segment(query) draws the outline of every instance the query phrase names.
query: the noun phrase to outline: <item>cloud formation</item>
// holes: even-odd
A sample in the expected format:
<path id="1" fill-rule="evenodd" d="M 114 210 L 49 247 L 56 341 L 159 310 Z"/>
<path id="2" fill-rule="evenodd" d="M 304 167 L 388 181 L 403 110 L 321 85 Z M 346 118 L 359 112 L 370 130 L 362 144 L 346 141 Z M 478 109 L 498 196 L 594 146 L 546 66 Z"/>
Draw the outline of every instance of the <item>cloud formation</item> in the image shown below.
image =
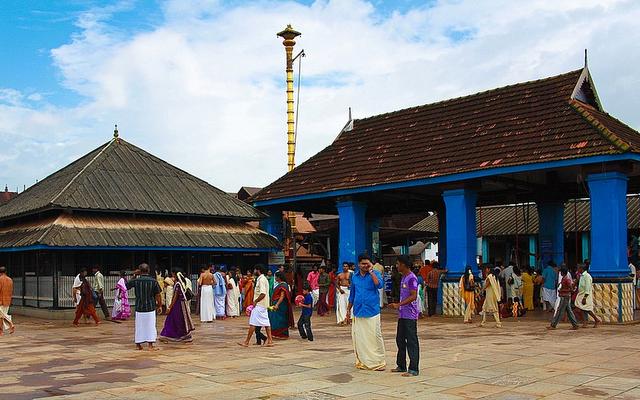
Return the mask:
<path id="1" fill-rule="evenodd" d="M 583 48 L 589 48 L 589 65 L 606 110 L 634 127 L 640 127 L 640 76 L 636 67 L 640 62 L 639 2 L 582 0 L 511 2 L 442 1 L 384 14 L 372 3 L 360 0 L 317 1 L 310 5 L 265 1 L 235 5 L 209 0 L 188 1 L 176 0 L 162 3 L 162 19 L 150 29 L 126 31 L 111 24 L 118 12 L 135 6 L 128 2 L 107 8 L 86 10 L 76 21 L 78 31 L 65 45 L 51 50 L 52 60 L 61 73 L 61 84 L 85 98 L 79 106 L 67 107 L 46 103 L 46 94 L 18 92 L 10 88 L 0 88 L 0 180 L 14 186 L 33 183 L 109 139 L 115 122 L 123 138 L 226 191 L 235 191 L 242 185 L 263 186 L 286 172 L 286 124 L 284 82 L 284 49 L 275 34 L 290 22 L 303 33 L 295 49 L 305 48 L 296 160 L 298 164 L 328 145 L 346 122 L 349 105 L 356 118 L 463 95 L 508 84 L 557 74 L 582 67 Z"/>

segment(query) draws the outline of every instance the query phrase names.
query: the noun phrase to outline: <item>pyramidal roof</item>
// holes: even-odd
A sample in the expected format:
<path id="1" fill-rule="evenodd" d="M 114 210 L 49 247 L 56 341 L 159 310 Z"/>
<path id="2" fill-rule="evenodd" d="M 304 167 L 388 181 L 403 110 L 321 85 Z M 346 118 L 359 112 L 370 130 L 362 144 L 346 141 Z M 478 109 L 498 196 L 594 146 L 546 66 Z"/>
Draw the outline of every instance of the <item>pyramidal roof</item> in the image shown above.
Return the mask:
<path id="1" fill-rule="evenodd" d="M 129 212 L 159 214 L 187 215 L 254 220 L 263 218 L 264 214 L 247 204 L 229 195 L 215 187 L 131 144 L 115 136 L 113 139 L 44 179 L 31 187 L 0 207 L 0 220 L 52 209 L 62 209 Z"/>
<path id="2" fill-rule="evenodd" d="M 567 73 L 538 80 L 516 84 L 466 96 L 351 121 L 333 143 L 253 196 L 252 200 L 257 202 L 283 198 L 430 178 L 501 167 L 630 152 L 640 153 L 640 133 L 604 112 L 587 67 Z"/>

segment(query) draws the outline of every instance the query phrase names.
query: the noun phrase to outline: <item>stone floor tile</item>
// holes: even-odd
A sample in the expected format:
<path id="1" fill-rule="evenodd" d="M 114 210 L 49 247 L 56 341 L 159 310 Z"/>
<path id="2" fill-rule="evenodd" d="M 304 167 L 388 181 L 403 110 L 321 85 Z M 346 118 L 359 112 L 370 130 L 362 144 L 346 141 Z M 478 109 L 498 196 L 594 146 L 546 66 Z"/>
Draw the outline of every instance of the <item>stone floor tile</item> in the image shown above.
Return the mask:
<path id="1" fill-rule="evenodd" d="M 447 390 L 441 392 L 441 393 L 448 394 L 470 399 L 479 399 L 488 396 L 497 394 L 506 391 L 510 388 L 478 383 L 473 383 L 467 385 L 454 387 Z"/>
<path id="2" fill-rule="evenodd" d="M 512 390 L 516 392 L 541 396 L 547 396 L 556 393 L 564 391 L 572 388 L 571 386 L 551 383 L 545 382 L 537 382 L 526 385 L 517 387 Z"/>

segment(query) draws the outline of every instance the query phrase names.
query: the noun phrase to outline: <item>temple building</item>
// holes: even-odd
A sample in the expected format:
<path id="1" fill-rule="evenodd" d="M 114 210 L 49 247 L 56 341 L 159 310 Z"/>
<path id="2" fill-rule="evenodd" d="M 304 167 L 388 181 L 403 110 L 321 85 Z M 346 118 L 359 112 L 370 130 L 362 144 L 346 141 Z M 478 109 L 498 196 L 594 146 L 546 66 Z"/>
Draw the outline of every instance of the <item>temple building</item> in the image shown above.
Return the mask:
<path id="1" fill-rule="evenodd" d="M 72 307 L 71 286 L 74 277 L 82 267 L 101 266 L 109 287 L 114 287 L 118 270 L 130 271 L 144 261 L 158 271 L 179 269 L 189 274 L 197 274 L 200 267 L 211 263 L 248 268 L 258 263 L 266 263 L 269 253 L 280 248 L 277 239 L 248 222 L 262 220 L 266 216 L 250 205 L 175 167 L 118 137 L 117 130 L 113 139 L 37 183 L 0 207 L 0 265 L 5 265 L 14 281 L 14 307 L 55 308 Z M 105 293 L 108 301 L 113 292 Z"/>
<path id="2" fill-rule="evenodd" d="M 548 78 L 516 84 L 467 96 L 349 121 L 330 145 L 252 197 L 253 204 L 271 216 L 262 223 L 263 229 L 277 236 L 282 230 L 282 211 L 338 215 L 338 261 L 355 261 L 359 253 L 377 254 L 380 219 L 388 215 L 437 212 L 439 238 L 438 258 L 447 269 L 441 301 L 444 315 L 463 315 L 463 303 L 459 295 L 458 281 L 467 265 L 477 268 L 477 208 L 512 204 L 535 203 L 540 227 L 534 251 L 545 262 L 552 260 L 559 264 L 565 261 L 564 206 L 576 199 L 589 198 L 591 272 L 594 278 L 594 298 L 597 312 L 606 322 L 627 322 L 633 320 L 633 287 L 627 263 L 627 194 L 640 192 L 640 133 L 605 112 L 586 64 L 580 69 Z"/>

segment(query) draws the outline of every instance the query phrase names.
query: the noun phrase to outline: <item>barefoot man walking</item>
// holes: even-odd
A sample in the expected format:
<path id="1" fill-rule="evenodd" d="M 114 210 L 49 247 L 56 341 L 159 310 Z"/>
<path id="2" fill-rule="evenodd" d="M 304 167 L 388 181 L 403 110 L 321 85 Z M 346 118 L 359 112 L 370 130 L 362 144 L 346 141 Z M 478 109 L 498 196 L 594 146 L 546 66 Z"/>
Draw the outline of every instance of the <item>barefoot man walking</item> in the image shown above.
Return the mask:
<path id="1" fill-rule="evenodd" d="M 337 282 L 338 293 L 337 294 L 336 311 L 337 323 L 343 326 L 346 322 L 346 315 L 348 302 L 350 291 L 350 284 L 351 274 L 349 269 L 349 265 L 346 261 L 343 264 L 343 272 L 338 275 L 336 280 Z"/>
<path id="2" fill-rule="evenodd" d="M 0 335 L 4 334 L 4 331 L 8 330 L 10 334 L 14 333 L 15 328 L 10 315 L 9 314 L 9 309 L 12 300 L 13 286 L 13 281 L 6 273 L 6 269 L 3 265 L 0 269 Z"/>
<path id="3" fill-rule="evenodd" d="M 246 341 L 238 343 L 240 346 L 247 347 L 257 327 L 265 328 L 267 334 L 266 347 L 272 347 L 273 343 L 270 323 L 268 315 L 268 308 L 270 304 L 269 289 L 269 285 L 268 280 L 265 275 L 267 271 L 267 267 L 263 265 L 256 265 L 254 272 L 256 278 L 256 282 L 253 299 L 253 309 L 250 316 L 249 325 Z"/>

